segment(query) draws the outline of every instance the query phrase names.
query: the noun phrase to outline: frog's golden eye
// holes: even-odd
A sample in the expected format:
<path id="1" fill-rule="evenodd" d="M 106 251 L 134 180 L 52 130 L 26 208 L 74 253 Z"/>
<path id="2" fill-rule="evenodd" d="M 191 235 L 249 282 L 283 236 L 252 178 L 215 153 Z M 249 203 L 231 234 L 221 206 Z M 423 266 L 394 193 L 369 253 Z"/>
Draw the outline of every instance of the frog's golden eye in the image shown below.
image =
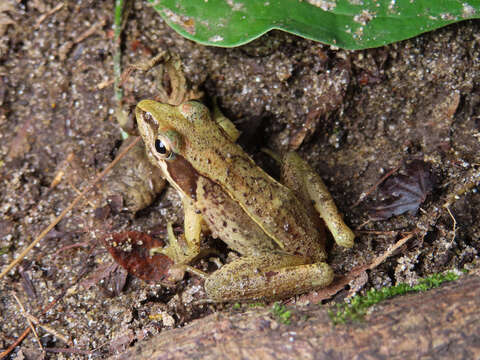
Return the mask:
<path id="1" fill-rule="evenodd" d="M 175 158 L 175 155 L 178 150 L 176 142 L 172 140 L 169 132 L 165 133 L 159 134 L 155 140 L 154 145 L 155 150 L 158 157 L 165 160 L 171 160 Z M 173 140 L 175 140 L 174 136 Z"/>
<path id="2" fill-rule="evenodd" d="M 183 146 L 182 136 L 178 132 L 173 129 L 162 129 L 158 131 L 154 144 L 156 155 L 163 159 L 170 160 L 174 158 L 176 153 L 181 153 Z"/>
<path id="3" fill-rule="evenodd" d="M 155 148 L 158 154 L 159 153 L 161 155 L 165 155 L 167 153 L 167 149 L 164 143 L 160 139 L 156 139 L 155 142 Z"/>

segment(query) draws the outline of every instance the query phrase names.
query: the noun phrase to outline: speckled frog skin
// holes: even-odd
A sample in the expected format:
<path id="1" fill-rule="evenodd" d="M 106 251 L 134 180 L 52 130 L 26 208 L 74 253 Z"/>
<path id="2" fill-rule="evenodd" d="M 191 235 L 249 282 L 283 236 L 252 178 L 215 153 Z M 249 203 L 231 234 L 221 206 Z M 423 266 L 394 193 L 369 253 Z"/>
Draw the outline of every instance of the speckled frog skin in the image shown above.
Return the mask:
<path id="1" fill-rule="evenodd" d="M 208 109 L 203 104 L 193 101 L 186 102 L 176 107 L 150 100 L 143 100 L 137 105 L 136 112 L 138 127 L 145 144 L 150 161 L 160 168 L 164 176 L 179 193 L 182 199 L 185 215 L 184 236 L 177 240 L 170 231 L 169 245 L 160 251 L 170 257 L 178 268 L 194 270 L 187 264 L 200 254 L 202 230 L 207 225 L 213 236 L 221 239 L 242 256 L 211 274 L 205 274 L 205 288 L 208 298 L 213 301 L 225 301 L 255 299 L 280 299 L 328 285 L 333 280 L 333 270 L 325 263 L 324 228 L 320 216 L 332 233 L 337 244 L 346 247 L 353 246 L 354 234 L 343 222 L 330 195 L 320 178 L 306 162 L 293 152 L 287 153 L 282 160 L 282 183 L 269 176 L 235 143 L 238 133 L 232 123 L 222 115 L 212 118 Z"/>

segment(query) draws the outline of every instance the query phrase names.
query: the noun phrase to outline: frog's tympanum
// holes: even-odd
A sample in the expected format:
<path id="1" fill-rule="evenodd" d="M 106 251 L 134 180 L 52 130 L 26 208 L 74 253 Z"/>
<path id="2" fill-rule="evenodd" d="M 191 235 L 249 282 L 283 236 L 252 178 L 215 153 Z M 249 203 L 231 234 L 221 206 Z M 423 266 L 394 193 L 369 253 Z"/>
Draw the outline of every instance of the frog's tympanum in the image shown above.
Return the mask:
<path id="1" fill-rule="evenodd" d="M 178 239 L 169 230 L 169 245 L 160 250 L 177 264 L 177 268 L 199 273 L 188 264 L 201 253 L 201 238 L 203 229 L 208 228 L 214 237 L 220 238 L 232 249 L 241 254 L 239 258 L 225 265 L 213 273 L 205 276 L 205 291 L 211 301 L 224 301 L 254 299 L 281 299 L 328 285 L 333 279 L 333 271 L 326 262 L 324 227 L 320 216 L 331 232 L 337 244 L 346 247 L 353 246 L 354 234 L 343 222 L 333 201 L 321 179 L 306 162 L 293 152 L 287 153 L 282 160 L 282 183 L 274 179 L 265 172 L 235 143 L 238 133 L 232 123 L 222 115 L 211 117 L 209 110 L 199 102 L 189 101 L 175 107 L 150 100 L 143 100 L 137 105 L 136 114 L 139 130 L 144 141 L 150 161 L 161 169 L 164 176 L 179 193 L 182 199 L 185 214 L 184 235 Z"/>

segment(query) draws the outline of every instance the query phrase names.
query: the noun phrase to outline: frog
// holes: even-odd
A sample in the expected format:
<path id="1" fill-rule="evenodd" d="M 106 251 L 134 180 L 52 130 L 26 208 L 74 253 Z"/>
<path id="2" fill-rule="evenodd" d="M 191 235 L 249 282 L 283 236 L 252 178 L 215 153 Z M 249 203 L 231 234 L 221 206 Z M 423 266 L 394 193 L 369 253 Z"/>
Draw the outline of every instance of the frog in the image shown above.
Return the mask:
<path id="1" fill-rule="evenodd" d="M 168 227 L 168 244 L 157 251 L 169 257 L 175 263 L 170 272 L 171 278 L 180 279 L 185 271 L 204 277 L 204 287 L 207 298 L 213 302 L 221 302 L 251 300 L 275 300 L 287 298 L 327 286 L 333 281 L 334 272 L 327 263 L 325 224 L 331 233 L 337 245 L 347 248 L 353 247 L 355 235 L 345 223 L 323 181 L 311 166 L 295 152 L 291 151 L 276 157 L 282 168 L 280 180 L 275 179 L 257 165 L 236 141 L 240 134 L 233 123 L 215 107 L 212 112 L 200 101 L 187 101 L 177 106 L 146 99 L 138 102 L 135 112 L 138 129 L 145 145 L 147 156 L 152 164 L 160 168 L 163 176 L 177 191 L 181 199 L 184 212 L 184 234 L 178 237 L 174 234 L 170 223 Z M 237 258 L 209 274 L 203 272 L 190 265 L 205 250 L 202 245 L 203 237 L 209 231 L 214 238 L 219 238 L 238 254 Z"/>

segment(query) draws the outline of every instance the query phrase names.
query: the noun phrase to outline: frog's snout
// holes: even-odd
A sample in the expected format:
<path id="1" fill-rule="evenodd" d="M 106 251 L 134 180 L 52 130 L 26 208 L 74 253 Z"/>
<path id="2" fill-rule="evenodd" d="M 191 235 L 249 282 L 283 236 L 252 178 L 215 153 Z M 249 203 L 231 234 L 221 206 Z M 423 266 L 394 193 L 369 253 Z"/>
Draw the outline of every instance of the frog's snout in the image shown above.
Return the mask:
<path id="1" fill-rule="evenodd" d="M 140 121 L 145 123 L 149 125 L 150 127 L 154 128 L 159 125 L 158 124 L 157 122 L 150 112 L 146 111 L 142 109 L 137 105 L 135 112 L 136 119 L 138 124 Z"/>

